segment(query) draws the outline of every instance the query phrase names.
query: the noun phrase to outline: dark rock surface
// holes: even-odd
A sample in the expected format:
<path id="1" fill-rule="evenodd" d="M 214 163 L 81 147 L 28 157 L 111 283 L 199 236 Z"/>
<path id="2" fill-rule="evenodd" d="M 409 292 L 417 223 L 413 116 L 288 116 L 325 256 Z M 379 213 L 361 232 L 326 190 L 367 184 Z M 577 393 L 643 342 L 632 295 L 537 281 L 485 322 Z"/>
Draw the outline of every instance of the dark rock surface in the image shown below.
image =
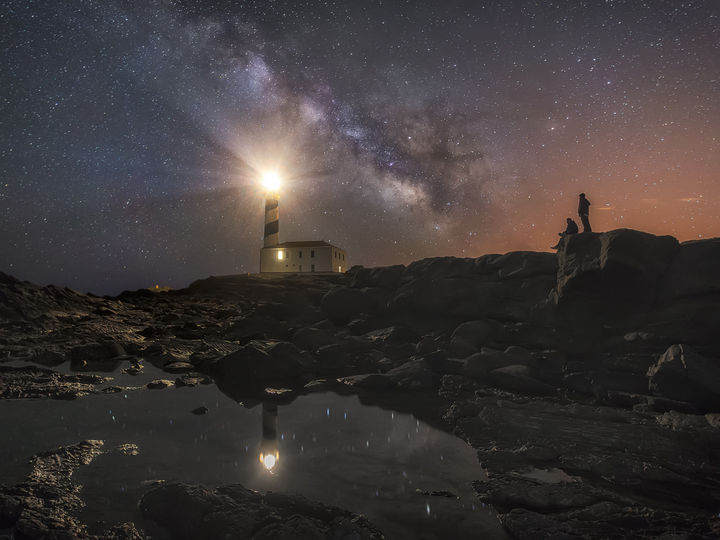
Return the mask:
<path id="1" fill-rule="evenodd" d="M 706 358 L 696 353 L 692 348 L 681 345 L 673 345 L 660 357 L 657 363 L 648 370 L 649 386 L 650 390 L 653 394 L 677 401 L 691 403 L 701 410 L 706 411 L 720 411 L 720 360 Z"/>
<path id="2" fill-rule="evenodd" d="M 201 486 L 171 483 L 154 489 L 145 494 L 140 502 L 140 510 L 145 518 L 154 522 L 167 531 L 172 538 L 183 539 L 215 538 L 260 539 L 323 539 L 372 540 L 385 538 L 365 518 L 342 509 L 312 502 L 302 497 L 269 492 L 264 494 L 245 488 L 239 484 L 210 489 Z"/>
<path id="3" fill-rule="evenodd" d="M 74 484 L 71 477 L 76 469 L 89 463 L 102 452 L 103 441 L 89 440 L 70 446 L 62 447 L 35 455 L 31 460 L 32 470 L 25 481 L 13 486 L 0 486 L 0 528 L 10 529 L 14 538 L 23 539 L 54 539 L 58 540 L 85 539 L 89 540 L 112 539 L 140 540 L 145 538 L 132 523 L 125 523 L 107 530 L 99 535 L 89 534 L 85 525 L 78 520 L 75 513 L 85 505 L 79 495 L 81 486 Z"/>
<path id="4" fill-rule="evenodd" d="M 0 365 L 0 399 L 43 398 L 70 400 L 98 391 L 98 386 L 104 383 L 106 379 L 96 375 L 66 375 L 53 370 L 31 366 L 14 367 Z"/>
<path id="5" fill-rule="evenodd" d="M 517 538 L 647 538 L 673 534 L 680 538 L 719 537 L 720 482 L 720 239 L 679 243 L 673 238 L 624 229 L 603 233 L 576 234 L 563 243 L 557 254 L 524 252 L 468 258 L 434 258 L 386 268 L 354 267 L 344 275 L 215 277 L 197 281 L 184 290 L 155 293 L 148 291 L 126 292 L 116 298 L 99 298 L 53 287 L 40 287 L 0 274 L 0 361 L 14 364 L 0 367 L 1 397 L 63 397 L 98 391 L 96 375 L 70 375 L 27 365 L 18 372 L 18 361 L 59 367 L 69 360 L 71 370 L 102 371 L 104 364 L 130 363 L 126 371 L 141 374 L 144 362 L 178 375 L 176 382 L 164 381 L 155 386 L 193 386 L 213 380 L 231 398 L 246 402 L 267 397 L 267 387 L 288 388 L 288 395 L 331 389 L 359 394 L 361 401 L 412 413 L 471 442 L 490 478 L 474 485 L 481 500 L 495 507 L 505 528 Z M 189 502 L 197 498 L 207 511 L 226 516 L 231 531 L 236 509 L 268 498 L 240 488 L 175 487 L 172 495 Z M 267 535 L 308 535 L 335 530 L 333 524 L 309 511 L 262 528 L 245 514 L 236 524 Z M 162 523 L 166 495 L 161 489 L 148 507 Z M 188 512 L 185 525 L 192 531 L 201 515 Z M 12 500 L 1 515 L 14 515 Z"/>

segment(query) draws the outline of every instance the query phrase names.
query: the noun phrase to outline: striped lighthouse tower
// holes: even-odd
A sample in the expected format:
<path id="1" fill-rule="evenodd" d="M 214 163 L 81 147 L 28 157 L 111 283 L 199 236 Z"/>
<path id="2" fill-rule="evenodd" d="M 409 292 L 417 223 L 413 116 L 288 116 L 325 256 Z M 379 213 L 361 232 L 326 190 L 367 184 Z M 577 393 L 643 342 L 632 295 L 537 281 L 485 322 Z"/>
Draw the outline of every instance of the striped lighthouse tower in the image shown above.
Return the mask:
<path id="1" fill-rule="evenodd" d="M 279 196 L 277 192 L 268 192 L 265 201 L 265 214 L 264 237 L 264 247 L 271 247 L 279 244 L 279 202 L 278 198 Z"/>

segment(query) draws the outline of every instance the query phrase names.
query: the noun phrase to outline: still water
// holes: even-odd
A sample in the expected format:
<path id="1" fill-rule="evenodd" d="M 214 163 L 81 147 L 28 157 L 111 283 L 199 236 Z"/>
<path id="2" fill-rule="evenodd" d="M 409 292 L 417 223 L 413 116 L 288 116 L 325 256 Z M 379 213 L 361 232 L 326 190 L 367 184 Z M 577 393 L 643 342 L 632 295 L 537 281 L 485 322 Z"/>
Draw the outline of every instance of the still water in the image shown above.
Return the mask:
<path id="1" fill-rule="evenodd" d="M 188 388 L 144 389 L 88 396 L 71 402 L 48 400 L 4 400 L 0 402 L 0 427 L 5 437 L 0 449 L 0 483 L 18 483 L 29 470 L 28 458 L 39 451 L 88 439 L 105 440 L 104 453 L 75 473 L 74 481 L 83 486 L 81 496 L 87 505 L 81 516 L 86 523 L 142 522 L 137 510 L 137 502 L 150 483 L 161 479 L 214 486 L 238 482 L 252 489 L 299 493 L 311 499 L 364 514 L 389 538 L 506 538 L 492 509 L 483 506 L 473 494 L 470 481 L 485 478 L 473 449 L 460 440 L 408 415 L 361 404 L 357 397 L 327 393 L 302 396 L 288 405 L 260 404 L 249 409 L 224 395 L 213 385 Z M 113 384 L 140 384 L 145 381 L 119 375 Z M 198 416 L 190 411 L 204 405 L 208 413 Z M 449 497 L 425 494 L 444 490 L 456 496 Z"/>

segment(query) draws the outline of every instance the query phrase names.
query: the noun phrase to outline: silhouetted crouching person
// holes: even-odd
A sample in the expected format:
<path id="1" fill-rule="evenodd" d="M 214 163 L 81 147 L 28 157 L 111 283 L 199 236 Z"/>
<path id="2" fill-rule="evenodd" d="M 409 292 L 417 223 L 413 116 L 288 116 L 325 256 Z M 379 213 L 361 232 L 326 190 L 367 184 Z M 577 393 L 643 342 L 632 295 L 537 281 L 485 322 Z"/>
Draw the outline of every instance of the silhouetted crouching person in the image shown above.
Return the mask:
<path id="1" fill-rule="evenodd" d="M 578 213 L 582 223 L 583 227 L 583 233 L 588 232 L 592 232 L 589 220 L 589 208 L 591 203 L 586 197 L 584 193 L 579 194 L 579 200 Z"/>
<path id="2" fill-rule="evenodd" d="M 576 222 L 570 218 L 567 218 L 567 222 L 566 231 L 558 233 L 561 238 L 556 245 L 551 247 L 551 249 L 558 249 L 562 242 L 564 238 L 569 235 L 578 233 L 579 230 Z"/>

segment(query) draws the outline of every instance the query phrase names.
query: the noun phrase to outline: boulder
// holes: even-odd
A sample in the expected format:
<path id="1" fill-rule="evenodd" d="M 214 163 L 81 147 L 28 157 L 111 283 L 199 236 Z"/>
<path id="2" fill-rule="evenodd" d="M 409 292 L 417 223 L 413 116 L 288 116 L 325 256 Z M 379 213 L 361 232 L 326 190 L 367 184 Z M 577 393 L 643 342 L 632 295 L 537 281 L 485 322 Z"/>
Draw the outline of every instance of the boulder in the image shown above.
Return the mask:
<path id="1" fill-rule="evenodd" d="M 332 344 L 336 342 L 336 340 L 330 332 L 317 328 L 308 327 L 297 330 L 293 336 L 293 343 L 299 348 L 310 351 L 314 351 L 323 346 Z"/>
<path id="2" fill-rule="evenodd" d="M 312 366 L 313 360 L 312 355 L 306 351 L 303 351 L 297 348 L 294 344 L 287 342 L 278 342 L 269 346 L 266 350 L 276 361 L 285 364 L 299 364 L 305 368 Z"/>
<path id="3" fill-rule="evenodd" d="M 195 366 L 189 362 L 179 361 L 169 362 L 163 366 L 163 370 L 169 373 L 181 373 L 190 372 L 195 370 Z"/>
<path id="4" fill-rule="evenodd" d="M 652 394 L 670 399 L 689 403 L 701 409 L 709 411 L 720 411 L 720 360 L 705 358 L 686 345 L 672 345 L 648 371 L 649 389 Z"/>
<path id="5" fill-rule="evenodd" d="M 416 390 L 434 388 L 438 386 L 440 378 L 427 364 L 423 359 L 409 361 L 399 366 L 388 371 L 385 375 L 396 384 L 399 388 L 407 390 Z"/>
<path id="6" fill-rule="evenodd" d="M 450 354 L 460 358 L 464 358 L 478 351 L 491 337 L 493 333 L 493 329 L 489 323 L 483 320 L 465 322 L 456 327 L 451 336 L 450 349 Z"/>
<path id="7" fill-rule="evenodd" d="M 212 373 L 216 379 L 220 379 L 229 384 L 254 386 L 268 381 L 292 379 L 299 376 L 304 372 L 299 360 L 288 355 L 272 355 L 258 347 L 254 342 L 240 348 L 239 350 L 222 357 L 216 361 L 212 367 Z"/>
<path id="8" fill-rule="evenodd" d="M 669 302 L 680 298 L 713 294 L 720 294 L 720 242 L 720 238 L 683 242 L 680 246 L 667 271 L 663 277 L 660 287 L 660 297 L 662 301 Z"/>
<path id="9" fill-rule="evenodd" d="M 372 311 L 373 305 L 372 299 L 367 296 L 362 290 L 358 289 L 343 287 L 335 287 L 326 293 L 323 297 L 321 303 L 321 308 L 326 317 L 334 322 L 341 323 L 345 323 L 356 317 L 360 314 Z"/>
<path id="10" fill-rule="evenodd" d="M 145 384 L 148 389 L 164 389 L 174 385 L 173 381 L 165 379 L 156 379 Z"/>
<path id="11" fill-rule="evenodd" d="M 657 236 L 629 229 L 619 229 L 604 233 L 583 233 L 570 236 L 558 251 L 558 264 L 557 285 L 554 297 L 557 305 L 577 321 L 581 317 L 586 320 L 589 315 L 598 318 L 636 313 L 654 304 L 661 278 L 668 268 L 679 248 L 678 240 L 670 236 Z"/>

